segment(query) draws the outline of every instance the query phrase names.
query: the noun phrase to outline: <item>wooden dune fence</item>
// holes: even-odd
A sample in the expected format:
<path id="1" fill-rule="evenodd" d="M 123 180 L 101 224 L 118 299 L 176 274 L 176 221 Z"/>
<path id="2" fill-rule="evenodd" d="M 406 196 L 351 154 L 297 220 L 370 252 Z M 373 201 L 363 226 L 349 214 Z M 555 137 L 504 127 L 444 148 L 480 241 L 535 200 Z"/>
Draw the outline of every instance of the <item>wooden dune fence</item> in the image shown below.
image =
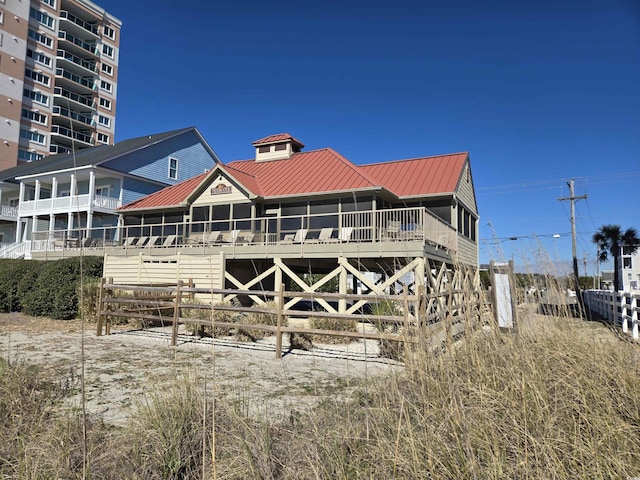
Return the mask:
<path id="1" fill-rule="evenodd" d="M 112 279 L 102 278 L 99 296 L 97 335 L 110 334 L 113 318 L 137 319 L 147 324 L 172 326 L 171 342 L 174 347 L 177 343 L 179 324 L 207 327 L 263 331 L 276 336 L 276 359 L 282 356 L 282 334 L 319 335 L 404 343 L 405 348 L 441 348 L 477 325 L 489 314 L 490 308 L 479 291 L 448 290 L 440 293 L 426 294 L 422 286 L 415 295 L 406 290 L 401 295 L 366 295 L 285 291 L 284 284 L 276 291 L 195 288 L 192 283 L 130 285 L 114 283 Z M 305 327 L 287 325 L 286 317 L 301 319 L 321 318 L 342 321 L 355 321 L 359 331 L 323 330 Z M 367 312 L 341 313 L 316 309 L 324 303 L 336 305 L 341 302 L 346 305 L 357 303 L 372 306 Z M 245 306 L 240 303 L 197 301 L 196 298 L 245 298 L 258 299 L 264 303 Z M 234 322 L 216 321 L 214 311 L 232 312 L 235 316 Z M 273 324 L 250 323 L 254 313 L 270 316 Z M 209 319 L 195 318 L 186 312 L 193 309 L 210 311 Z M 293 299 L 306 302 L 306 309 L 284 308 Z M 309 310 L 309 302 L 316 308 Z"/>

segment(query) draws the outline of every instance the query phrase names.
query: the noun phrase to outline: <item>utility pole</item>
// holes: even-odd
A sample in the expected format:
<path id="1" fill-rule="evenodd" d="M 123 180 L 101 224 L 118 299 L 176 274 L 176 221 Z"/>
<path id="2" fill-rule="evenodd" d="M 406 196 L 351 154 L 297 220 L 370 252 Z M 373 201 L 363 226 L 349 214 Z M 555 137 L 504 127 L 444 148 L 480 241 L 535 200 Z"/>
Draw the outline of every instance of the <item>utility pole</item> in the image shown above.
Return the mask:
<path id="1" fill-rule="evenodd" d="M 587 195 L 584 195 L 576 197 L 574 190 L 574 179 L 571 179 L 567 184 L 570 190 L 570 196 L 557 199 L 560 201 L 570 201 L 571 209 L 571 215 L 572 245 L 573 266 L 576 295 L 582 312 L 584 310 L 584 305 L 580 290 L 576 242 L 575 205 L 576 201 L 587 198 Z"/>

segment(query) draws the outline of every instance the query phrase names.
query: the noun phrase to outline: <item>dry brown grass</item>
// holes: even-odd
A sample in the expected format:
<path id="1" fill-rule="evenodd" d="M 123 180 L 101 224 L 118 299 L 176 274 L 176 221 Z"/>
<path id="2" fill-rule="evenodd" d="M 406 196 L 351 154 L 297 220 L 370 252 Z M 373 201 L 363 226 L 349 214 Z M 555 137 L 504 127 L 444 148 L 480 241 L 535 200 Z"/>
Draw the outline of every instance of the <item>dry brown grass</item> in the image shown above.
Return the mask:
<path id="1" fill-rule="evenodd" d="M 91 478 L 213 478 L 211 423 L 215 423 L 215 469 L 218 479 L 396 478 L 400 479 L 625 478 L 640 475 L 640 350 L 636 344 L 619 341 L 601 325 L 568 318 L 543 317 L 527 309 L 521 311 L 518 333 L 508 333 L 485 327 L 439 355 L 412 353 L 404 371 L 386 379 L 371 380 L 350 399 L 336 398 L 308 411 L 291 411 L 287 420 L 275 419 L 265 412 L 263 418 L 249 417 L 241 406 L 217 400 L 214 408 L 215 384 L 204 385 L 203 377 L 176 379 L 170 388 L 152 392 L 140 403 L 137 419 L 125 428 L 117 429 L 90 422 L 86 444 Z M 78 417 L 58 415 L 55 407 L 65 396 L 63 379 L 45 377 L 33 366 L 0 362 L 0 478 L 80 478 L 83 442 Z"/>

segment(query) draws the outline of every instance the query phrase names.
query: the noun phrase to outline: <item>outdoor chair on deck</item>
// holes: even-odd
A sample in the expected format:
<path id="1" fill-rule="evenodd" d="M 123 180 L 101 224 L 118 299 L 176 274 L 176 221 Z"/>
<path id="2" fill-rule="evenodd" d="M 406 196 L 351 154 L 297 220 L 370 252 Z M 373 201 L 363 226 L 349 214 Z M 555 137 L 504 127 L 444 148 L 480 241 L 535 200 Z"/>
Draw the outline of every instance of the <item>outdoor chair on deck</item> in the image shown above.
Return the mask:
<path id="1" fill-rule="evenodd" d="M 229 235 L 228 239 L 228 243 L 235 244 L 237 241 L 239 237 L 241 230 L 237 229 L 238 230 L 232 230 Z"/>
<path id="2" fill-rule="evenodd" d="M 130 247 L 134 246 L 137 240 L 137 237 L 133 237 L 127 237 L 124 242 L 123 246 L 126 247 Z"/>
<path id="3" fill-rule="evenodd" d="M 149 247 L 154 247 L 160 238 L 159 236 L 152 236 L 149 241 L 147 245 Z"/>
<path id="4" fill-rule="evenodd" d="M 399 237 L 401 223 L 398 221 L 390 221 L 387 226 L 386 228 L 385 235 L 387 238 L 391 238 L 396 239 Z"/>
<path id="5" fill-rule="evenodd" d="M 175 235 L 168 235 L 165 239 L 161 246 L 164 247 L 168 247 L 173 246 L 173 245 L 178 237 Z"/>
<path id="6" fill-rule="evenodd" d="M 149 239 L 149 237 L 145 236 L 142 237 L 141 236 L 137 242 L 136 241 L 135 247 L 141 247 L 145 246 L 145 245 Z"/>
<path id="7" fill-rule="evenodd" d="M 340 237 L 340 241 L 344 242 L 348 242 L 351 240 L 351 236 L 353 232 L 353 227 L 343 227 L 341 228 Z"/>
<path id="8" fill-rule="evenodd" d="M 221 242 L 222 240 L 222 232 L 220 231 L 213 231 L 211 232 L 210 232 L 205 242 L 207 244 L 216 244 Z"/>
<path id="9" fill-rule="evenodd" d="M 255 237 L 255 233 L 250 233 L 245 235 L 244 235 L 242 239 L 242 242 L 246 244 L 250 244 L 254 242 Z"/>
<path id="10" fill-rule="evenodd" d="M 322 228 L 319 234 L 318 238 L 308 240 L 312 243 L 326 243 L 335 241 L 339 241 L 338 240 L 337 238 L 332 238 L 333 230 L 333 228 L 329 227 L 325 228 Z"/>

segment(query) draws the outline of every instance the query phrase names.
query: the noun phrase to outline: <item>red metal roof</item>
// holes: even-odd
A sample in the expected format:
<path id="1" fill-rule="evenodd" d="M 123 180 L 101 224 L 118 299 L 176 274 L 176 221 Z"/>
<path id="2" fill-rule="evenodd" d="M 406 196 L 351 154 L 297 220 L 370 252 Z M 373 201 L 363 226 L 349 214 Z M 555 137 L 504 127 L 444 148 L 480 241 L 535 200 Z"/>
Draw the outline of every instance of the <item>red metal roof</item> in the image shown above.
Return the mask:
<path id="1" fill-rule="evenodd" d="M 131 210 L 165 207 L 173 207 L 178 206 L 186 200 L 189 196 L 200 184 L 210 172 L 206 172 L 197 176 L 174 185 L 170 186 L 122 206 L 119 210 Z"/>
<path id="2" fill-rule="evenodd" d="M 289 134 L 287 133 L 282 133 L 280 134 L 276 134 L 265 137 L 255 141 L 252 143 L 254 146 L 266 144 L 286 141 L 290 140 L 298 144 L 302 149 L 304 146 L 304 144 Z"/>
<path id="3" fill-rule="evenodd" d="M 355 165 L 330 148 L 295 154 L 287 159 L 257 162 L 253 160 L 237 161 L 229 163 L 229 167 L 252 175 L 259 179 L 259 186 L 260 190 L 254 193 L 264 197 L 271 197 L 300 194 L 323 193 L 327 192 L 371 188 L 380 186 Z"/>
<path id="4" fill-rule="evenodd" d="M 297 153 L 286 159 L 266 161 L 247 160 L 230 162 L 226 165 L 218 164 L 214 169 L 227 173 L 254 195 L 264 197 L 276 197 L 383 188 L 399 197 L 405 197 L 454 192 L 468 157 L 468 152 L 357 166 L 330 148 L 307 152 Z M 121 207 L 122 210 L 146 209 L 177 206 L 187 203 L 188 199 L 205 180 L 210 172 L 164 189 Z"/>
<path id="5" fill-rule="evenodd" d="M 455 191 L 466 160 L 468 156 L 467 152 L 460 153 L 411 159 L 365 165 L 358 167 L 375 179 L 376 177 L 385 187 L 399 197 L 426 195 L 442 193 L 451 193 Z"/>

